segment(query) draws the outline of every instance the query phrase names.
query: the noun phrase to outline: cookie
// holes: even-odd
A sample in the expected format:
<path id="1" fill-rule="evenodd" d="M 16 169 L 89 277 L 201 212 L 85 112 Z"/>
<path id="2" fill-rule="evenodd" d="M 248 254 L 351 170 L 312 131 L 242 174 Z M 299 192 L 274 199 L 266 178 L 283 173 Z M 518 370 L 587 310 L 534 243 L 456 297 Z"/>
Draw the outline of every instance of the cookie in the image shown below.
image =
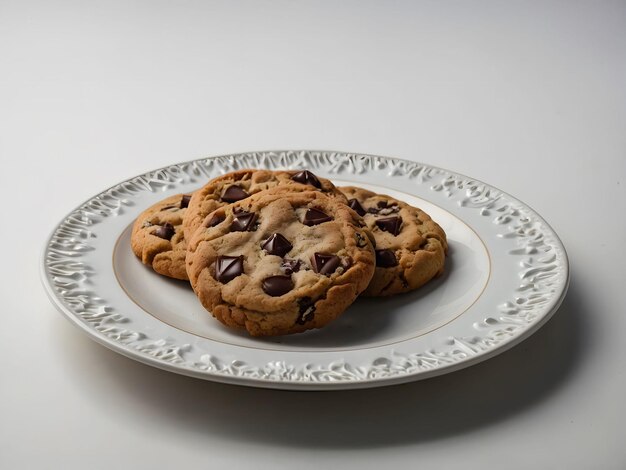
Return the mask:
<path id="1" fill-rule="evenodd" d="M 329 197 L 318 191 L 286 192 L 276 188 L 217 209 L 208 215 L 201 229 L 197 230 L 188 245 L 187 268 L 192 287 L 203 305 L 214 317 L 227 326 L 247 330 L 252 336 L 264 336 L 290 334 L 324 326 L 343 312 L 369 284 L 375 268 L 375 255 L 371 237 L 359 216 L 338 199 Z"/>
<path id="2" fill-rule="evenodd" d="M 433 278 L 443 273 L 447 248 L 447 241 L 445 233 L 424 211 L 386 195 L 380 195 L 367 190 L 355 187 L 341 187 L 340 189 L 348 200 L 349 206 L 362 217 L 375 238 L 376 250 L 376 271 L 363 296 L 386 296 L 405 292 L 418 288 Z"/>
<path id="3" fill-rule="evenodd" d="M 167 198 L 155 204 L 140 214 L 133 226 L 131 237 L 131 247 L 135 255 L 145 264 L 151 266 L 158 273 L 170 277 L 183 280 L 188 280 L 185 264 L 186 244 L 182 226 L 191 196 L 180 194 Z"/>
<path id="4" fill-rule="evenodd" d="M 247 198 L 261 191 L 280 186 L 287 192 L 300 191 L 320 191 L 346 202 L 344 197 L 329 180 L 317 176 L 308 170 L 288 171 L 276 171 L 253 169 L 246 169 L 229 173 L 213 179 L 193 194 L 184 222 L 184 230 L 187 237 L 191 238 L 194 232 L 200 225 L 207 215 L 218 208 Z"/>

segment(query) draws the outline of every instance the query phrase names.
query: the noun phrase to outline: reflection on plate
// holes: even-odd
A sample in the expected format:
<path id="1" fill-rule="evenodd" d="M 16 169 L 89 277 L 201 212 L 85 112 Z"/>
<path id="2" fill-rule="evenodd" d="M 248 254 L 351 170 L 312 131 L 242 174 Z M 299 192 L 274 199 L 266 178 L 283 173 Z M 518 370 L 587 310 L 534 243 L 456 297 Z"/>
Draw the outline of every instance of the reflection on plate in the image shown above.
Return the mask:
<path id="1" fill-rule="evenodd" d="M 99 342 L 130 357 L 164 369 L 213 380 L 268 387 L 302 389 L 323 389 L 377 386 L 422 378 L 461 368 L 491 356 L 527 337 L 549 318 L 563 299 L 568 279 L 567 257 L 558 237 L 536 213 L 512 197 L 486 184 L 427 165 L 382 157 L 331 152 L 287 151 L 254 153 L 212 158 L 174 165 L 126 181 L 94 197 L 73 212 L 56 227 L 46 245 L 42 265 L 43 282 L 54 304 L 71 320 Z M 450 247 L 444 275 L 412 293 L 386 298 L 359 299 L 337 320 L 323 329 L 285 337 L 256 338 L 225 328 L 203 309 L 187 283 L 159 276 L 136 260 L 130 249 L 130 227 L 139 211 L 170 194 L 193 191 L 211 177 L 246 167 L 265 168 L 308 168 L 340 185 L 356 185 L 406 201 L 427 211 L 446 231 Z"/>

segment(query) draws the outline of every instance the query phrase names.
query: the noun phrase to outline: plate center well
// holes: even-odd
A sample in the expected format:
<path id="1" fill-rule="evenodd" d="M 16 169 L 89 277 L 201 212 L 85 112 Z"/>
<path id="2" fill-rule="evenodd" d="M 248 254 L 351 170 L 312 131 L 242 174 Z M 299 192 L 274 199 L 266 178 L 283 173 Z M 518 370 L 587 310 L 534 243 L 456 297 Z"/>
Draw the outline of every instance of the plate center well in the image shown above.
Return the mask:
<path id="1" fill-rule="evenodd" d="M 151 268 L 144 266 L 133 254 L 130 247 L 131 226 L 127 227 L 118 239 L 113 257 L 113 267 L 119 284 L 129 297 L 146 312 L 163 322 L 183 331 L 218 342 L 259 349 L 299 351 L 319 351 L 359 349 L 386 345 L 422 335 L 441 327 L 466 311 L 483 292 L 490 275 L 490 260 L 484 244 L 472 229 L 452 214 L 422 199 L 382 187 L 359 184 L 369 189 L 395 197 L 425 210 L 446 232 L 450 246 L 445 275 L 410 293 L 386 298 L 360 298 L 341 316 L 325 328 L 295 335 L 269 338 L 251 338 L 246 333 L 229 329 L 223 326 L 202 307 L 188 283 L 167 278 L 154 273 Z"/>

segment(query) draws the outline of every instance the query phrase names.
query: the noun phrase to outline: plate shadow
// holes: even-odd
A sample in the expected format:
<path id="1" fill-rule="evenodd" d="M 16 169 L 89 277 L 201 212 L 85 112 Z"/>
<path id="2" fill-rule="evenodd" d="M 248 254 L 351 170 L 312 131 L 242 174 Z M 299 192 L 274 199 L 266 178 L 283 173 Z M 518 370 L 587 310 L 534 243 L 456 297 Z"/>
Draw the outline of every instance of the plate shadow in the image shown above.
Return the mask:
<path id="1" fill-rule="evenodd" d="M 587 355 L 588 343 L 586 335 L 588 308 L 584 297 L 572 277 L 569 291 L 561 307 L 551 320 L 532 336 L 510 350 L 479 364 L 447 375 L 407 384 L 373 389 L 327 392 L 299 392 L 270 390 L 220 384 L 170 373 L 135 362 L 94 343 L 59 318 L 50 334 L 55 334 L 60 355 L 65 361 L 74 382 L 96 403 L 124 402 L 124 407 L 108 407 L 107 412 L 125 414 L 119 418 L 125 421 L 130 410 L 138 415 L 135 419 L 149 418 L 177 431 L 236 441 L 297 447 L 336 449 L 380 448 L 442 439 L 490 426 L 516 415 L 549 399 L 573 377 Z"/>

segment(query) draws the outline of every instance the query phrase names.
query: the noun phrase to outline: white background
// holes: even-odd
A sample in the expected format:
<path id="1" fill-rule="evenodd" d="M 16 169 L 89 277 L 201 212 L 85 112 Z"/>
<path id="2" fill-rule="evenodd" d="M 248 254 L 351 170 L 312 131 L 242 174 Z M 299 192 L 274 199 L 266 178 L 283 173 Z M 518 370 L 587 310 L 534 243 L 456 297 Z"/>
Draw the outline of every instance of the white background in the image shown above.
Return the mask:
<path id="1" fill-rule="evenodd" d="M 623 423 L 626 417 L 626 255 L 626 2 L 296 2 L 292 1 L 254 2 L 165 1 L 37 2 L 0 0 L 0 137 L 2 221 L 0 356 L 0 468 L 256 468 L 399 468 L 626 469 Z M 39 254 L 46 235 L 63 216 L 82 201 L 120 180 L 170 163 L 217 154 L 277 148 L 317 148 L 390 155 L 421 161 L 473 176 L 513 194 L 541 213 L 560 235 L 570 255 L 572 277 L 569 295 L 553 319 L 529 340 L 492 360 L 448 376 L 391 388 L 333 393 L 304 393 L 258 390 L 210 383 L 171 374 L 133 362 L 94 343 L 63 319 L 47 300 L 38 278 Z"/>

